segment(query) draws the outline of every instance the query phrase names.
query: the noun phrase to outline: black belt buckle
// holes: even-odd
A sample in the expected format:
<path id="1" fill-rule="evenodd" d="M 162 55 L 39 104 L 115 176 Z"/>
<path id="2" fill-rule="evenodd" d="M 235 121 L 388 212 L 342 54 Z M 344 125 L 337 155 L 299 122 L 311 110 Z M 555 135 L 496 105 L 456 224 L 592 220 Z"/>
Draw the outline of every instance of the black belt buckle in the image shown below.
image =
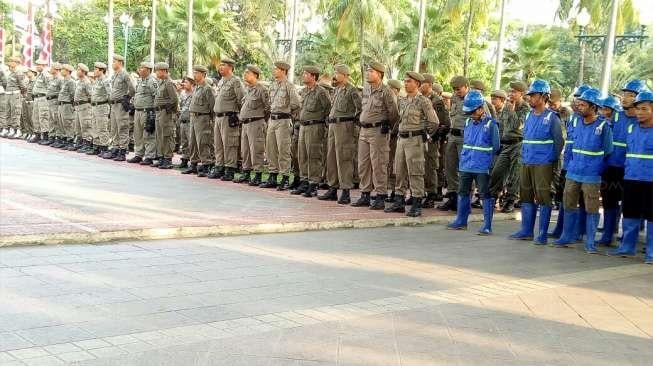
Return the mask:
<path id="1" fill-rule="evenodd" d="M 290 119 L 291 117 L 291 115 L 290 114 L 282 113 L 274 113 L 270 115 L 272 120 L 286 119 Z"/>

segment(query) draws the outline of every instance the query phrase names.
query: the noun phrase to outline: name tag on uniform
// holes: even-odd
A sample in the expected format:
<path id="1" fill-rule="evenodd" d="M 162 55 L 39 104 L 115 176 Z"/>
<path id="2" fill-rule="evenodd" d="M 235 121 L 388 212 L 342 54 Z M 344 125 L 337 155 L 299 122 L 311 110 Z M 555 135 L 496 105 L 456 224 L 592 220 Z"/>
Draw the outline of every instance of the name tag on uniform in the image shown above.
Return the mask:
<path id="1" fill-rule="evenodd" d="M 596 127 L 595 131 L 595 135 L 598 136 L 600 136 L 602 134 L 602 130 L 603 126 L 601 125 L 597 127 Z"/>

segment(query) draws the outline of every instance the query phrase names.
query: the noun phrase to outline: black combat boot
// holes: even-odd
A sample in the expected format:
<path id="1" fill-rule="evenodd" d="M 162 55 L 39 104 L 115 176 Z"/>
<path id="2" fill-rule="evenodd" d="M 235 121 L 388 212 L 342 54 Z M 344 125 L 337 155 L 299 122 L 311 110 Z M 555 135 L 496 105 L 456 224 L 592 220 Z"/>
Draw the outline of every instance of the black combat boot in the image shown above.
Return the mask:
<path id="1" fill-rule="evenodd" d="M 330 188 L 329 184 L 325 181 L 323 181 L 323 182 L 319 184 L 318 188 L 324 190 L 326 190 Z"/>
<path id="2" fill-rule="evenodd" d="M 406 215 L 410 217 L 416 217 L 421 216 L 421 204 L 422 200 L 421 197 L 416 197 L 413 199 L 413 203 L 410 208 Z"/>
<path id="3" fill-rule="evenodd" d="M 384 210 L 385 208 L 385 200 L 387 196 L 388 195 L 382 194 L 377 194 L 370 206 L 370 210 Z"/>
<path id="4" fill-rule="evenodd" d="M 235 168 L 231 167 L 225 167 L 225 170 L 223 175 L 221 178 L 222 181 L 233 181 L 235 172 Z"/>
<path id="5" fill-rule="evenodd" d="M 38 141 L 38 144 L 43 145 L 49 145 L 53 143 L 51 142 L 50 141 L 50 140 L 48 132 L 43 132 L 40 141 Z"/>
<path id="6" fill-rule="evenodd" d="M 159 163 L 158 169 L 170 169 L 173 167 L 171 158 L 161 158 L 160 161 L 160 165 Z"/>
<path id="7" fill-rule="evenodd" d="M 67 147 L 65 149 L 69 151 L 76 151 L 80 146 L 80 142 L 78 142 L 75 138 L 71 138 L 69 143 Z"/>
<path id="8" fill-rule="evenodd" d="M 423 199 L 422 206 L 424 208 L 434 208 L 435 206 L 435 193 L 428 193 L 426 198 Z"/>
<path id="9" fill-rule="evenodd" d="M 259 185 L 260 188 L 276 188 L 277 186 L 277 181 L 278 173 L 270 173 L 266 182 Z M 287 181 L 287 176 L 286 178 L 286 183 Z"/>
<path id="10" fill-rule="evenodd" d="M 338 201 L 337 190 L 336 188 L 329 188 L 328 191 L 323 194 L 318 196 L 318 200 L 331 201 Z"/>
<path id="11" fill-rule="evenodd" d="M 400 195 L 396 195 L 392 205 L 384 209 L 384 212 L 389 213 L 393 212 L 397 212 L 404 213 L 405 211 L 405 207 L 406 203 L 404 197 Z"/>
<path id="12" fill-rule="evenodd" d="M 501 212 L 504 213 L 510 213 L 514 212 L 514 201 L 510 199 L 508 199 L 504 201 L 504 203 L 501 208 Z"/>
<path id="13" fill-rule="evenodd" d="M 213 168 L 214 164 L 203 164 L 201 167 L 201 169 L 198 169 L 197 177 L 207 177 L 211 169 Z"/>
<path id="14" fill-rule="evenodd" d="M 41 138 L 39 133 L 35 133 L 28 141 L 30 143 L 36 143 L 40 142 Z"/>
<path id="15" fill-rule="evenodd" d="M 199 164 L 195 163 L 190 163 L 190 164 L 186 170 L 181 171 L 181 174 L 195 174 L 198 172 L 197 165 Z"/>
<path id="16" fill-rule="evenodd" d="M 456 211 L 457 209 L 457 193 L 453 192 L 449 192 L 451 193 L 447 193 L 447 195 L 448 199 L 442 204 L 438 206 L 437 207 L 438 210 L 443 211 Z"/>
<path id="17" fill-rule="evenodd" d="M 436 192 L 434 200 L 438 202 L 439 202 L 443 201 L 444 197 L 442 191 L 443 191 L 442 187 L 438 187 Z"/>
<path id="18" fill-rule="evenodd" d="M 298 174 L 296 175 L 294 175 L 293 178 L 292 182 L 288 185 L 287 189 L 294 189 L 298 188 L 301 183 L 301 180 Z"/>
<path id="19" fill-rule="evenodd" d="M 176 168 L 179 168 L 184 169 L 188 167 L 188 165 L 189 159 L 185 159 L 183 158 L 182 157 L 181 162 Z"/>
<path id="20" fill-rule="evenodd" d="M 217 179 L 221 178 L 224 174 L 224 167 L 220 166 L 214 166 L 207 176 L 207 178 L 212 179 Z"/>
<path id="21" fill-rule="evenodd" d="M 256 172 L 253 179 L 251 179 L 251 181 L 249 183 L 250 186 L 254 186 L 258 187 L 261 183 L 262 177 L 262 172 Z"/>
<path id="22" fill-rule="evenodd" d="M 145 166 L 149 166 L 153 165 L 154 162 L 153 159 L 149 158 L 145 158 L 138 164 Z"/>
<path id="23" fill-rule="evenodd" d="M 138 163 L 141 163 L 143 160 L 141 156 L 136 155 L 126 161 L 129 163 L 136 164 Z"/>
<path id="24" fill-rule="evenodd" d="M 126 160 L 126 149 L 119 149 L 119 150 L 116 156 L 113 160 L 118 162 L 122 162 Z"/>
<path id="25" fill-rule="evenodd" d="M 303 197 L 311 198 L 317 195 L 318 184 L 316 183 L 309 183 L 306 189 L 302 194 Z"/>
<path id="26" fill-rule="evenodd" d="M 115 158 L 116 155 L 118 150 L 117 148 L 112 148 L 105 151 L 105 152 L 101 157 L 104 159 L 111 159 Z"/>
<path id="27" fill-rule="evenodd" d="M 91 145 L 86 153 L 86 155 L 97 155 L 99 151 L 99 146 L 92 144 Z"/>
<path id="28" fill-rule="evenodd" d="M 240 176 L 232 181 L 235 183 L 249 183 L 250 181 L 250 175 L 251 171 L 249 170 L 244 170 L 240 175 Z"/>
<path id="29" fill-rule="evenodd" d="M 339 204 L 344 205 L 349 204 L 351 203 L 350 190 L 348 189 L 343 189 L 341 192 L 341 194 L 337 202 Z"/>
<path id="30" fill-rule="evenodd" d="M 387 197 L 385 202 L 391 203 L 394 202 L 395 198 L 395 191 L 393 191 L 395 190 L 391 191 L 390 195 Z"/>
<path id="31" fill-rule="evenodd" d="M 289 176 L 287 175 L 282 175 L 282 177 L 281 181 L 277 186 L 277 191 L 283 191 L 289 189 Z"/>
<path id="32" fill-rule="evenodd" d="M 294 195 L 298 195 L 302 194 L 307 190 L 309 185 L 308 181 L 302 180 L 297 188 L 291 190 L 290 193 L 290 194 Z"/>
<path id="33" fill-rule="evenodd" d="M 471 207 L 477 209 L 482 209 L 482 205 L 481 201 L 480 196 L 481 195 L 477 194 L 475 195 L 475 199 L 473 203 L 471 203 Z"/>
<path id="34" fill-rule="evenodd" d="M 351 204 L 351 206 L 356 207 L 369 207 L 370 205 L 370 192 L 361 192 L 361 195 L 357 201 Z"/>

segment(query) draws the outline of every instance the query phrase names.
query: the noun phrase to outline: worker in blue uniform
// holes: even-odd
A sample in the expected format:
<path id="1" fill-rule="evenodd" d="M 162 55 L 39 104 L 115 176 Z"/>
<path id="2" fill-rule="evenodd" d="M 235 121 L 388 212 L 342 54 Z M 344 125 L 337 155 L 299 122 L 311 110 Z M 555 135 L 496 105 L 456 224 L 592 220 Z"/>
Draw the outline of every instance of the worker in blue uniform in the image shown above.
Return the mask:
<path id="1" fill-rule="evenodd" d="M 601 103 L 601 94 L 599 90 L 592 88 L 585 91 L 578 99 L 577 108 L 581 118 L 577 123 L 570 138 L 574 141 L 567 169 L 566 180 L 563 198 L 565 214 L 563 233 L 560 239 L 555 242 L 555 246 L 564 247 L 574 242 L 575 227 L 572 220 L 567 218 L 577 213 L 581 193 L 584 198 L 586 214 L 586 229 L 585 252 L 592 254 L 598 253 L 595 238 L 599 220 L 601 177 L 606 167 L 606 159 L 612 152 L 612 131 L 607 120 L 598 114 Z"/>
<path id="2" fill-rule="evenodd" d="M 495 203 L 489 189 L 490 173 L 495 155 L 500 152 L 500 143 L 498 123 L 485 111 L 485 100 L 480 92 L 472 90 L 464 97 L 462 111 L 470 116 L 465 121 L 463 144 L 459 162 L 459 173 L 460 181 L 458 193 L 457 214 L 455 220 L 448 225 L 448 229 L 457 230 L 467 229 L 468 218 L 471 211 L 471 202 L 472 184 L 476 183 L 482 201 L 484 222 L 478 233 L 480 235 L 490 235 L 492 231 L 492 221 Z"/>
<path id="3" fill-rule="evenodd" d="M 547 244 L 548 229 L 551 215 L 552 203 L 551 185 L 553 178 L 553 168 L 558 162 L 564 143 L 561 126 L 557 114 L 547 106 L 551 90 L 549 83 L 543 80 L 537 79 L 531 84 L 527 93 L 531 110 L 525 120 L 522 147 L 522 162 L 520 192 L 522 202 L 521 209 L 522 216 L 521 229 L 509 237 L 513 239 L 524 240 L 535 240 L 535 244 Z M 534 236 L 534 228 L 538 209 L 540 214 L 539 227 L 537 236 Z"/>
<path id="4" fill-rule="evenodd" d="M 636 255 L 636 249 L 641 219 L 645 219 L 647 223 L 645 264 L 653 264 L 653 92 L 646 90 L 638 93 L 634 103 L 636 111 L 637 122 L 627 126 L 624 184 L 623 211 L 623 221 L 622 225 L 623 235 L 621 245 L 615 250 L 608 252 L 609 255 L 632 256 Z"/>

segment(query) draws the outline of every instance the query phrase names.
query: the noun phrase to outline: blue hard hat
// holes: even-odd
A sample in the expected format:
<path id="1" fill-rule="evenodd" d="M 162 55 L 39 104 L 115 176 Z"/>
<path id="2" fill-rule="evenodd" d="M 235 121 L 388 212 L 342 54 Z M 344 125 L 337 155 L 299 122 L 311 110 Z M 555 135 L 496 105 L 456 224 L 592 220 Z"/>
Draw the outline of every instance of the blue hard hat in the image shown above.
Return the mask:
<path id="1" fill-rule="evenodd" d="M 589 88 L 581 94 L 578 98 L 578 100 L 582 100 L 589 103 L 599 106 L 601 106 L 601 92 L 597 89 L 593 88 Z"/>
<path id="2" fill-rule="evenodd" d="M 635 79 L 627 82 L 622 89 L 622 91 L 629 91 L 637 94 L 643 91 L 648 91 L 649 89 L 646 84 L 645 81 L 639 79 Z"/>
<path id="3" fill-rule="evenodd" d="M 484 97 L 482 95 L 479 91 L 475 90 L 470 90 L 464 98 L 462 110 L 467 113 L 472 112 L 484 105 L 485 101 Z"/>
<path id="4" fill-rule="evenodd" d="M 591 88 L 592 87 L 586 84 L 585 84 L 578 86 L 575 90 L 572 97 L 578 97 L 582 95 L 582 93 Z"/>
<path id="5" fill-rule="evenodd" d="M 533 81 L 533 82 L 529 87 L 529 88 L 526 94 L 528 95 L 536 93 L 546 94 L 550 94 L 551 93 L 551 89 L 549 84 L 546 80 L 537 79 Z"/>
<path id="6" fill-rule="evenodd" d="M 639 93 L 636 98 L 634 104 L 637 105 L 638 103 L 647 102 L 653 102 L 653 92 L 649 90 L 644 90 Z"/>
<path id="7" fill-rule="evenodd" d="M 622 109 L 618 99 L 615 97 L 610 95 L 605 98 L 601 100 L 600 101 L 600 106 L 605 108 L 609 108 L 615 111 L 621 111 Z"/>

